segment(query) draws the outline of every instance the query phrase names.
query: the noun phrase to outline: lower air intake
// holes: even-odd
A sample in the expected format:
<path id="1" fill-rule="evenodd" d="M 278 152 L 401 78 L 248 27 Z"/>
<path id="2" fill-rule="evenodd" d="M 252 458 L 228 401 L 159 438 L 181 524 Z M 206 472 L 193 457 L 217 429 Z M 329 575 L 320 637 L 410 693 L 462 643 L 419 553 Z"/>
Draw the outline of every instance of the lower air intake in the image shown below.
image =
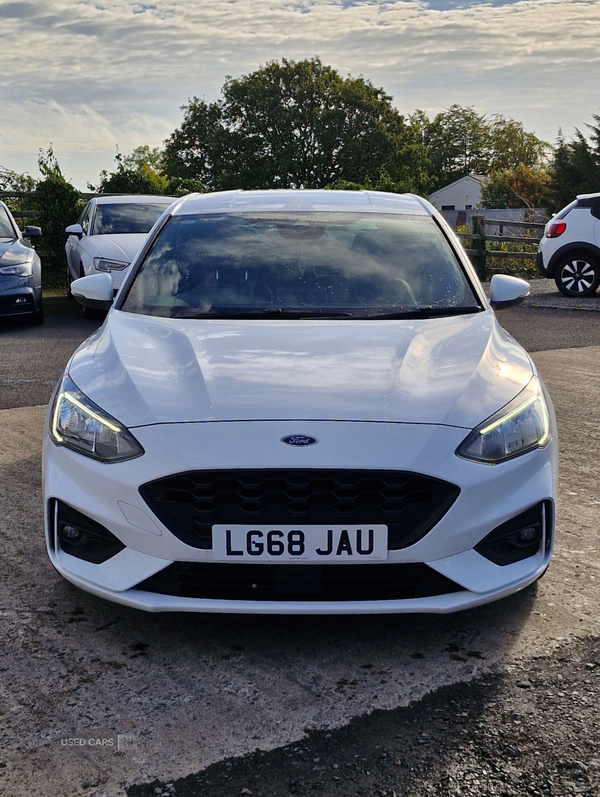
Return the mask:
<path id="1" fill-rule="evenodd" d="M 410 563 L 363 565 L 267 565 L 175 562 L 135 587 L 140 590 L 185 598 L 257 601 L 362 601 L 410 599 L 428 597 L 462 591 L 462 587 L 422 563 Z"/>

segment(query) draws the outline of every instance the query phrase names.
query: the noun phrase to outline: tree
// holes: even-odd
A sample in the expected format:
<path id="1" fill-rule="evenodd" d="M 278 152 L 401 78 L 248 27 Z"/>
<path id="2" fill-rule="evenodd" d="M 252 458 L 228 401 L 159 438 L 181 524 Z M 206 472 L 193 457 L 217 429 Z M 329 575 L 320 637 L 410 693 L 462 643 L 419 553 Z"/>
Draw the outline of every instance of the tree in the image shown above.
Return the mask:
<path id="1" fill-rule="evenodd" d="M 51 266 L 58 271 L 62 270 L 66 265 L 64 253 L 65 237 L 65 227 L 75 222 L 81 210 L 82 204 L 79 192 L 68 182 L 62 173 L 57 159 L 51 145 L 46 152 L 39 150 L 38 166 L 42 176 L 35 189 L 38 195 L 34 202 L 35 208 L 39 213 L 37 220 L 43 231 L 44 237 L 44 248 L 48 253 Z"/>
<path id="2" fill-rule="evenodd" d="M 159 147 L 151 148 L 146 145 L 137 146 L 128 156 L 122 156 L 122 162 L 124 167 L 130 169 L 140 169 L 145 165 L 150 167 L 156 172 L 162 171 L 163 167 L 163 152 Z"/>
<path id="3" fill-rule="evenodd" d="M 425 124 L 424 137 L 433 174 L 440 188 L 468 174 L 485 174 L 489 164 L 490 130 L 485 116 L 476 113 L 472 107 L 463 107 L 453 104 L 449 109 L 436 115 L 431 123 Z"/>
<path id="4" fill-rule="evenodd" d="M 550 175 L 546 169 L 529 167 L 519 163 L 515 166 L 508 169 L 493 171 L 482 185 L 481 196 L 481 205 L 485 208 L 532 208 L 545 206 L 550 183 Z"/>
<path id="5" fill-rule="evenodd" d="M 344 78 L 317 58 L 297 62 L 285 60 L 270 62 L 259 70 L 238 79 L 227 77 L 220 101 L 209 104 L 195 97 L 184 109 L 184 123 L 166 142 L 164 163 L 167 174 L 199 180 L 210 189 L 295 187 L 320 188 L 335 185 L 341 181 L 373 185 L 385 174 L 394 183 L 402 176 L 402 163 L 393 159 L 405 136 L 406 126 L 404 119 L 392 106 L 391 97 L 362 78 Z"/>
<path id="6" fill-rule="evenodd" d="M 0 166 L 0 191 L 7 192 L 25 192 L 34 191 L 37 181 L 27 173 L 20 174 L 4 167 Z M 3 200 L 13 213 L 20 213 L 31 209 L 29 200 L 25 198 L 9 197 L 2 197 Z M 28 223 L 35 223 L 33 219 L 29 220 L 24 217 L 17 216 L 17 220 L 20 226 L 24 226 Z"/>
<path id="7" fill-rule="evenodd" d="M 521 165 L 532 168 L 541 166 L 550 146 L 531 133 L 527 133 L 520 122 L 497 115 L 489 117 L 479 114 L 471 107 L 452 105 L 448 110 L 438 113 L 430 123 L 423 111 L 417 111 L 410 120 L 420 129 L 423 142 L 426 147 L 431 167 L 431 179 L 436 187 L 441 187 L 469 174 L 487 175 L 494 171 L 501 171 Z"/>
<path id="8" fill-rule="evenodd" d="M 532 133 L 526 132 L 521 122 L 506 118 L 500 115 L 491 116 L 489 131 L 489 156 L 488 167 L 490 171 L 506 170 L 521 166 L 535 169 L 541 167 L 546 161 L 551 148 L 549 144 L 539 139 Z"/>
<path id="9" fill-rule="evenodd" d="M 104 170 L 100 173 L 100 181 L 96 187 L 88 183 L 88 188 L 92 191 L 100 193 L 144 194 L 161 195 L 166 193 L 168 182 L 168 178 L 147 160 L 152 160 L 152 151 L 147 147 L 138 147 L 130 156 L 122 156 L 118 151 L 115 157 L 117 167 L 115 171 L 111 172 Z"/>
<path id="10" fill-rule="evenodd" d="M 35 190 L 36 180 L 26 173 L 19 174 L 0 165 L 0 191 L 8 191 L 22 192 Z"/>
<path id="11" fill-rule="evenodd" d="M 173 132 L 166 141 L 162 162 L 164 171 L 170 178 L 191 179 L 210 189 L 216 189 L 218 184 L 222 134 L 222 110 L 220 102 L 209 103 L 194 97 L 187 105 L 181 106 L 184 113 L 184 120 L 181 126 Z"/>
<path id="12" fill-rule="evenodd" d="M 589 141 L 579 129 L 575 129 L 575 139 L 567 143 L 560 130 L 551 165 L 551 188 L 550 192 L 552 211 L 555 212 L 575 199 L 578 194 L 587 193 L 595 193 L 600 191 L 600 116 L 594 115 L 595 124 L 586 125 L 591 132 Z"/>

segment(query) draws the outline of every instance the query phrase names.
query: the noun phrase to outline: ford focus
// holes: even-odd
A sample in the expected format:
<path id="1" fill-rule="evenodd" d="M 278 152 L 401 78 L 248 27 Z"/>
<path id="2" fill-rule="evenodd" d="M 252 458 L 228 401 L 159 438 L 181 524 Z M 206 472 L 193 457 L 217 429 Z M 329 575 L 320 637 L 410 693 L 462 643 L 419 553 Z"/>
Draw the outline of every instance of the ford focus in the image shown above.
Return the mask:
<path id="1" fill-rule="evenodd" d="M 529 356 L 500 326 L 493 311 L 521 302 L 529 284 L 511 277 L 494 276 L 488 299 L 455 235 L 429 203 L 413 195 L 303 190 L 193 194 L 172 205 L 154 227 L 114 300 L 110 273 L 74 280 L 71 291 L 85 306 L 110 308 L 103 326 L 73 354 L 49 404 L 44 445 L 44 495 L 47 550 L 54 566 L 73 585 L 108 600 L 150 611 L 287 613 L 449 612 L 490 602 L 524 588 L 545 573 L 552 552 L 557 462 L 556 426 L 550 400 Z"/>

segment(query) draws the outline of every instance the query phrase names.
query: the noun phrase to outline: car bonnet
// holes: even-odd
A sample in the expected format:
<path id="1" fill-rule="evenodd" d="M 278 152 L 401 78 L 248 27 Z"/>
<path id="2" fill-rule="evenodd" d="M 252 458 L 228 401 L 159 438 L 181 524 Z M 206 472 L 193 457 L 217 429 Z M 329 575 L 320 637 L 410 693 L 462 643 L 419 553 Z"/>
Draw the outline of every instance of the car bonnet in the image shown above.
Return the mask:
<path id="1" fill-rule="evenodd" d="M 126 234 L 107 234 L 90 236 L 90 242 L 94 250 L 94 256 L 102 257 L 110 259 L 132 262 L 135 257 L 143 245 L 147 238 L 147 233 L 128 233 Z"/>
<path id="2" fill-rule="evenodd" d="M 526 352 L 497 324 L 492 310 L 470 315 L 422 320 L 243 320 L 172 320 L 112 311 L 103 327 L 77 350 L 69 366 L 70 375 L 82 391 L 107 412 L 129 427 L 158 423 L 213 421 L 293 419 L 372 421 L 441 424 L 471 428 L 511 400 L 530 381 L 534 369 Z"/>

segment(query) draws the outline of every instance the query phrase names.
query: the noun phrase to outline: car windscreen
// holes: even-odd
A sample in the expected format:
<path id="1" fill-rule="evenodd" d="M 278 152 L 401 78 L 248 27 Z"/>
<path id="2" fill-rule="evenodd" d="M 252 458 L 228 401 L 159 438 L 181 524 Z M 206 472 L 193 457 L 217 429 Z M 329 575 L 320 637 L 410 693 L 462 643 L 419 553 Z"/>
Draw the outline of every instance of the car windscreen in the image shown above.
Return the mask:
<path id="1" fill-rule="evenodd" d="M 112 204 L 98 204 L 95 211 L 92 235 L 117 234 L 148 233 L 158 219 L 169 206 L 169 203 L 130 203 L 116 203 Z"/>
<path id="2" fill-rule="evenodd" d="M 301 213 L 186 215 L 172 217 L 159 233 L 119 308 L 128 312 L 175 318 L 206 317 L 300 316 L 373 317 L 422 311 L 473 312 L 480 308 L 456 256 L 433 218 L 422 216 L 311 212 Z"/>
<path id="3" fill-rule="evenodd" d="M 0 239 L 11 240 L 16 237 L 16 233 L 6 211 L 3 207 L 0 207 Z"/>

